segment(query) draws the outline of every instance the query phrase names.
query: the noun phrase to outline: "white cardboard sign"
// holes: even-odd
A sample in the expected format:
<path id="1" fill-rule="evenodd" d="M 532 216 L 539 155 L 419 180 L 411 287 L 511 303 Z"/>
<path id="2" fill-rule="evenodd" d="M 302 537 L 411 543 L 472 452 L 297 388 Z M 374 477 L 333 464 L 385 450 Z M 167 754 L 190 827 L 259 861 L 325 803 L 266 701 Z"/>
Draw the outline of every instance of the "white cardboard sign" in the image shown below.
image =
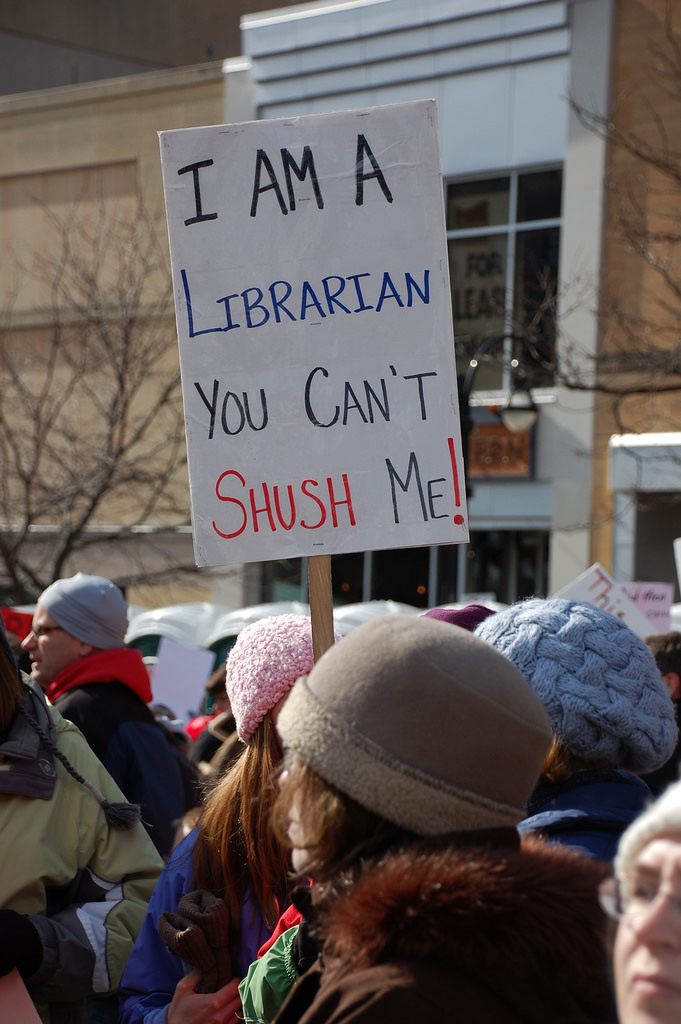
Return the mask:
<path id="1" fill-rule="evenodd" d="M 650 634 L 666 634 L 670 629 L 670 616 L 674 593 L 674 584 L 662 582 L 633 582 L 623 584 L 623 588 L 629 597 L 646 617 L 651 625 Z"/>
<path id="2" fill-rule="evenodd" d="M 653 632 L 650 622 L 627 595 L 622 585 L 616 582 L 599 563 L 595 563 L 571 583 L 557 592 L 555 596 L 594 605 L 620 618 L 642 639 Z"/>
<path id="3" fill-rule="evenodd" d="M 196 562 L 202 566 L 306 555 L 461 542 L 468 540 L 442 185 L 434 100 L 360 110 L 164 132 L 160 136 L 183 389 Z"/>
<path id="4" fill-rule="evenodd" d="M 179 643 L 167 637 L 162 637 L 159 644 L 157 655 L 158 660 L 153 669 L 152 684 L 154 703 L 163 703 L 172 709 L 178 717 L 183 719 L 195 714 L 203 694 L 204 686 L 212 671 L 215 653 L 204 649 Z"/>
<path id="5" fill-rule="evenodd" d="M 21 976 L 15 967 L 9 974 L 0 977 L 0 1019 L 12 1024 L 42 1024 L 42 1021 L 28 992 Z"/>

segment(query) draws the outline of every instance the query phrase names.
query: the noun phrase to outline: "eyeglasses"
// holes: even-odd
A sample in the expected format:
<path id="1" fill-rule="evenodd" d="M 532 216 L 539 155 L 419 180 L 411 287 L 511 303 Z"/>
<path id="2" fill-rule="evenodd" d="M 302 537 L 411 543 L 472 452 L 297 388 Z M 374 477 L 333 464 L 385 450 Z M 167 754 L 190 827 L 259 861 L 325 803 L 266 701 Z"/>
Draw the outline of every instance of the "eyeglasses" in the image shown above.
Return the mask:
<path id="1" fill-rule="evenodd" d="M 634 922 L 650 909 L 653 904 L 660 898 L 667 900 L 677 926 L 681 929 L 681 892 L 661 888 L 657 882 L 646 880 L 628 880 L 624 882 L 612 877 L 603 881 L 599 888 L 599 903 L 607 915 L 617 920 L 625 918 Z"/>
<path id="2" fill-rule="evenodd" d="M 62 627 L 56 626 L 45 626 L 31 629 L 32 634 L 38 639 L 39 639 L 54 631 L 63 631 Z"/>

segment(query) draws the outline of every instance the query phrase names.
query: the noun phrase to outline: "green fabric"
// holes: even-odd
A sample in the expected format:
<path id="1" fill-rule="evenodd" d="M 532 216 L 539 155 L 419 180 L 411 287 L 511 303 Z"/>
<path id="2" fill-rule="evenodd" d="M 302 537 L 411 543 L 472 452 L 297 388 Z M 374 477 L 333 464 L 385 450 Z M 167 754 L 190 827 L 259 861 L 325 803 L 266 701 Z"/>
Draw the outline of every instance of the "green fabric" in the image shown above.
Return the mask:
<path id="1" fill-rule="evenodd" d="M 269 1024 L 274 1020 L 286 997 L 298 978 L 293 952 L 293 948 L 299 926 L 295 925 L 282 933 L 263 957 L 251 964 L 246 975 L 239 986 L 243 1009 L 243 1019 L 250 1024 Z"/>

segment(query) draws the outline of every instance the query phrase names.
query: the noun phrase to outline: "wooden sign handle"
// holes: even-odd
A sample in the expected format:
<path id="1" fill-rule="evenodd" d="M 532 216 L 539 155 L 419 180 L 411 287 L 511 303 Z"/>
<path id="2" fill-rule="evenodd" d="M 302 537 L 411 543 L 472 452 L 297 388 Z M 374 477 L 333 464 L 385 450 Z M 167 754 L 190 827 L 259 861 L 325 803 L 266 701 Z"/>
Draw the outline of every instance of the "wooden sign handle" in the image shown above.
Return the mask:
<path id="1" fill-rule="evenodd" d="M 308 590 L 310 607 L 314 660 L 317 661 L 322 655 L 334 642 L 332 581 L 331 572 L 331 555 L 316 555 L 308 557 Z"/>

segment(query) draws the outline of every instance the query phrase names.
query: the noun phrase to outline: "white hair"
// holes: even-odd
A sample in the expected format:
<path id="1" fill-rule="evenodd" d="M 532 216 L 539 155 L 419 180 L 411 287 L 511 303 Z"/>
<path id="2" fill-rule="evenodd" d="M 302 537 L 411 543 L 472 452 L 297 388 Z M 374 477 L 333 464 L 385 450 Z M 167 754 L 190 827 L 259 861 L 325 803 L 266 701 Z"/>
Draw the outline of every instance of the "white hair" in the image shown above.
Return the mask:
<path id="1" fill-rule="evenodd" d="M 615 873 L 618 878 L 625 878 L 631 874 L 634 861 L 643 848 L 655 838 L 668 835 L 677 836 L 681 843 L 681 780 L 669 786 L 660 797 L 645 810 L 625 831 L 620 840 L 614 866 Z"/>

